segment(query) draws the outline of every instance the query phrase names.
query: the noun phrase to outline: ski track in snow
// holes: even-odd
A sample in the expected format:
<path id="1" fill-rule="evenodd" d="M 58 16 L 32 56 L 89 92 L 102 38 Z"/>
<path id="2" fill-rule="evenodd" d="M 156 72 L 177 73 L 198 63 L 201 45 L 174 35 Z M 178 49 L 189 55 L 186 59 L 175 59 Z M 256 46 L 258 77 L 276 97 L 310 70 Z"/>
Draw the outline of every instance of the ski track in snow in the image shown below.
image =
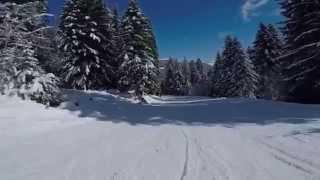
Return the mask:
<path id="1" fill-rule="evenodd" d="M 271 153 L 273 157 L 293 167 L 310 174 L 313 175 L 317 172 L 319 173 L 319 177 L 320 175 L 320 167 L 314 163 L 307 160 L 299 157 L 283 150 L 279 148 L 264 142 L 259 142 L 261 143 L 271 150 L 270 154 Z M 308 169 L 306 168 L 309 167 Z"/>
<path id="2" fill-rule="evenodd" d="M 200 145 L 196 137 L 193 141 L 195 152 L 196 150 L 197 156 L 194 158 L 197 159 L 200 161 L 200 165 L 197 166 L 198 170 L 197 174 L 201 176 L 202 173 L 208 173 L 208 175 L 210 175 L 213 180 L 217 180 L 222 179 L 228 180 L 230 179 L 227 174 L 227 172 L 223 164 L 217 160 L 212 157 L 209 153 L 205 151 L 201 144 Z"/>
<path id="3" fill-rule="evenodd" d="M 248 101 L 243 100 L 209 99 L 198 97 L 169 97 L 159 98 L 149 97 L 150 105 L 133 104 L 128 100 L 104 93 L 90 92 L 91 93 L 71 92 L 69 99 L 70 103 L 65 105 L 59 109 L 46 108 L 37 104 L 12 98 L 0 97 L 0 179 L 9 180 L 103 180 L 235 180 L 320 180 L 320 130 L 320 106 L 299 106 L 288 104 Z M 216 108 L 223 106 L 231 106 L 230 115 L 239 113 L 234 107 L 244 108 L 254 102 L 255 111 L 263 112 L 260 108 L 275 108 L 274 113 L 283 113 L 280 117 L 269 117 L 274 121 L 285 118 L 289 109 L 288 119 L 301 119 L 302 122 L 297 124 L 284 121 L 267 124 L 252 123 L 246 120 L 238 124 L 225 122 L 219 123 L 215 118 L 212 125 L 205 121 L 198 121 L 194 125 L 188 121 L 189 115 L 204 117 L 203 113 L 212 113 L 212 118 L 218 117 L 219 111 L 211 112 Z M 153 111 L 150 124 L 144 121 L 139 122 L 137 117 L 143 117 L 144 111 L 149 108 Z M 160 118 L 167 116 L 164 112 L 170 109 L 160 109 L 171 107 L 177 114 L 170 112 L 170 116 L 177 118 L 183 117 L 187 123 L 183 123 L 181 119 Z M 208 111 L 196 111 L 199 106 L 208 107 Z M 192 111 L 187 116 L 179 116 L 185 110 Z M 311 122 L 304 121 L 311 118 L 303 114 L 313 114 Z M 80 107 L 73 107 L 74 102 L 79 102 Z M 111 108 L 120 112 L 109 112 Z M 220 114 L 218 121 L 225 117 Z M 123 119 L 115 119 L 120 114 Z M 130 118 L 136 118 L 133 123 Z M 301 113 L 297 112 L 302 108 Z"/>
<path id="4" fill-rule="evenodd" d="M 186 145 L 185 146 L 185 155 L 183 168 L 182 173 L 180 179 L 180 180 L 184 180 L 186 176 L 188 171 L 189 155 L 189 139 L 184 131 L 182 131 L 183 137 L 184 135 Z"/>

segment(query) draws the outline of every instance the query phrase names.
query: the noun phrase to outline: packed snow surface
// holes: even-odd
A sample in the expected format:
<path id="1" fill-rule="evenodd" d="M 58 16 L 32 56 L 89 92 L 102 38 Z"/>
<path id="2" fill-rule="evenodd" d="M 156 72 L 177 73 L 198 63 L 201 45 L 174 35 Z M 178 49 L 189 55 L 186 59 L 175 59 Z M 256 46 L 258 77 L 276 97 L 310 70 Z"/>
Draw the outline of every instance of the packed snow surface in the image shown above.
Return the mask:
<path id="1" fill-rule="evenodd" d="M 286 180 L 320 180 L 320 105 L 300 105 L 258 100 L 236 99 L 213 99 L 197 97 L 157 97 L 149 96 L 145 97 L 147 104 L 138 104 L 127 98 L 106 93 L 93 92 L 66 91 L 67 101 L 58 108 L 50 108 L 28 101 L 23 101 L 19 99 L 0 96 L 0 179 L 7 180 Z"/>

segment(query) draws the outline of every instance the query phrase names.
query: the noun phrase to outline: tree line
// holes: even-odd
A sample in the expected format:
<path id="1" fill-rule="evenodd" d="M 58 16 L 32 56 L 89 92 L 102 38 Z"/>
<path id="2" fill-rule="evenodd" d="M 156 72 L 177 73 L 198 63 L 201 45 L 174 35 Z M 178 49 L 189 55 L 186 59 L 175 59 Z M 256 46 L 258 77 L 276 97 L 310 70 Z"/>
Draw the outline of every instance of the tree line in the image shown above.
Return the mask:
<path id="1" fill-rule="evenodd" d="M 237 97 L 256 98 L 304 103 L 320 103 L 320 52 L 318 47 L 320 40 L 319 20 L 320 4 L 318 0 L 294 0 L 290 1 L 282 0 L 278 0 L 281 7 L 281 12 L 285 19 L 281 24 L 280 31 L 272 24 L 266 25 L 261 23 L 256 34 L 256 38 L 251 47 L 243 48 L 240 42 L 236 37 L 228 36 L 225 39 L 223 51 L 217 53 L 214 65 L 207 75 L 210 86 L 206 90 L 211 97 Z M 167 76 L 163 84 L 170 84 L 170 94 L 179 94 L 188 95 L 185 90 L 189 88 L 188 80 L 192 80 L 189 75 L 182 77 L 185 73 L 182 73 L 181 67 L 169 63 L 167 70 Z"/>
<path id="2" fill-rule="evenodd" d="M 150 20 L 145 16 L 136 0 L 129 0 L 128 7 L 124 14 L 120 16 L 117 11 L 106 6 L 103 0 L 67 0 L 64 4 L 58 27 L 50 27 L 47 0 L 7 0 L 0 3 L 1 7 L 0 22 L 1 50 L 0 65 L 0 89 L 2 94 L 12 94 L 31 99 L 44 104 L 58 104 L 62 101 L 60 88 L 84 90 L 95 90 L 118 89 L 122 91 L 131 91 L 140 97 L 144 94 L 160 94 L 159 67 L 159 57 L 155 38 Z"/>
<path id="3" fill-rule="evenodd" d="M 181 63 L 171 58 L 167 64 L 165 80 L 160 81 L 159 56 L 155 37 L 150 20 L 144 14 L 136 0 L 129 0 L 128 7 L 123 15 L 119 15 L 118 11 L 107 6 L 103 0 L 67 0 L 63 7 L 58 26 L 52 28 L 46 0 L 5 0 L 0 2 L 0 93 L 5 94 L 12 94 L 31 99 L 44 104 L 57 105 L 62 101 L 61 88 L 84 90 L 98 90 L 117 89 L 121 91 L 134 92 L 139 98 L 144 94 L 157 94 L 189 95 L 200 90 L 204 94 L 214 97 L 241 97 L 258 98 L 309 103 L 320 103 L 320 74 L 319 47 L 320 33 L 318 20 L 320 5 L 317 0 L 278 0 L 285 20 L 281 26 L 281 33 L 272 25 L 261 24 L 256 35 L 256 39 L 251 47 L 244 49 L 237 38 L 230 36 L 226 37 L 223 50 L 217 54 L 215 63 L 209 72 L 204 72 L 201 60 L 189 62 L 185 60 Z"/>
<path id="4" fill-rule="evenodd" d="M 226 36 L 223 51 L 217 53 L 213 66 L 206 72 L 203 71 L 203 63 L 199 58 L 196 62 L 192 61 L 188 64 L 185 59 L 182 64 L 171 58 L 168 63 L 166 69 L 166 77 L 163 83 L 163 92 L 167 94 L 176 95 L 201 95 L 205 94 L 214 97 L 244 97 L 251 98 L 278 99 L 280 95 L 280 88 L 279 84 L 281 81 L 281 66 L 280 62 L 277 58 L 282 54 L 283 44 L 280 34 L 274 26 L 270 24 L 267 26 L 261 23 L 252 47 L 245 49 L 237 38 L 232 36 Z M 203 88 L 201 93 L 192 91 L 198 87 Z"/>
<path id="5" fill-rule="evenodd" d="M 172 95 L 188 96 L 189 95 L 208 96 L 209 80 L 208 76 L 210 72 L 207 72 L 204 68 L 204 64 L 201 59 L 193 60 L 189 61 L 185 59 L 181 62 L 173 58 L 169 58 L 165 68 L 165 76 L 161 83 L 161 91 L 163 94 Z"/>
<path id="6" fill-rule="evenodd" d="M 247 58 L 244 57 L 244 52 L 236 39 L 227 37 L 225 43 L 225 49 L 220 57 L 218 57 L 214 67 L 213 86 L 213 96 L 226 96 L 228 97 L 241 96 L 249 97 L 253 95 L 259 98 L 305 103 L 320 103 L 320 52 L 318 47 L 320 40 L 319 20 L 320 4 L 318 0 L 278 0 L 281 7 L 281 12 L 285 19 L 281 24 L 281 35 L 274 26 L 261 24 L 256 35 L 256 39 L 253 43 L 253 47 L 247 49 Z"/>

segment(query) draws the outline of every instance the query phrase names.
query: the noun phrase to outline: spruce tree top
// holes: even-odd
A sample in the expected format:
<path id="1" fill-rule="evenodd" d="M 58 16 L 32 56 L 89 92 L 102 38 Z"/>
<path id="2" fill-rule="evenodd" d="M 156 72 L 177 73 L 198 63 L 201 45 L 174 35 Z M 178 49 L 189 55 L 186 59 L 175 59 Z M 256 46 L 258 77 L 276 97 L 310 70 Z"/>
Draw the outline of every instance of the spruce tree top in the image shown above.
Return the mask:
<path id="1" fill-rule="evenodd" d="M 127 52 L 130 59 L 136 58 L 133 56 L 137 56 L 143 59 L 147 59 L 158 60 L 158 55 L 157 48 L 154 35 L 153 33 L 151 24 L 149 20 L 143 13 L 139 5 L 137 0 L 130 0 L 129 3 L 128 8 L 125 13 L 123 17 L 122 30 L 127 33 L 124 35 L 126 40 Z"/>

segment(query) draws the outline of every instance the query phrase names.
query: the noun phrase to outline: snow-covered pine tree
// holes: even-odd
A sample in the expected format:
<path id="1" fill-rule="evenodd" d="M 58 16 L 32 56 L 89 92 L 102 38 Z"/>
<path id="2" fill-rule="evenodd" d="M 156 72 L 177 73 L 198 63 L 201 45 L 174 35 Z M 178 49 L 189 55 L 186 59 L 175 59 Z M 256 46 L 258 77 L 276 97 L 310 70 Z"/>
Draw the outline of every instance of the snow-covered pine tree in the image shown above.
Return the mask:
<path id="1" fill-rule="evenodd" d="M 252 63 L 254 61 L 255 53 L 254 47 L 253 49 L 250 45 L 246 50 L 246 52 L 248 57 L 251 61 Z"/>
<path id="2" fill-rule="evenodd" d="M 112 18 L 106 9 L 102 0 L 69 0 L 65 3 L 61 19 L 60 27 L 61 33 L 61 42 L 60 47 L 65 55 L 63 61 L 64 80 L 66 84 L 66 87 L 71 88 L 84 90 L 91 89 L 107 89 L 112 87 L 112 81 L 115 75 L 114 68 L 111 64 L 113 62 L 114 54 L 114 48 L 112 24 Z"/>
<path id="3" fill-rule="evenodd" d="M 182 74 L 184 78 L 185 89 L 184 92 L 185 90 L 185 95 L 189 95 L 190 94 L 191 84 L 190 80 L 191 76 L 190 67 L 188 62 L 187 59 L 184 59 L 182 63 L 182 68 L 181 66 L 182 72 Z"/>
<path id="4" fill-rule="evenodd" d="M 196 61 L 196 64 L 197 70 L 200 76 L 200 83 L 208 80 L 207 74 L 206 74 L 204 69 L 204 65 L 201 59 L 199 57 Z"/>
<path id="5" fill-rule="evenodd" d="M 222 54 L 223 63 L 222 64 L 220 78 L 217 80 L 221 86 L 217 88 L 219 88 L 219 96 L 226 97 L 255 97 L 254 92 L 256 91 L 256 87 L 257 75 L 254 70 L 251 61 L 247 58 L 245 53 L 242 48 L 241 44 L 237 39 L 227 35 L 225 42 L 225 48 Z"/>
<path id="6" fill-rule="evenodd" d="M 38 0 L 33 2 L 19 3 L 19 4 L 7 2 L 8 3 L 0 3 L 0 39 L 1 43 L 0 62 L 0 90 L 2 94 L 13 95 L 17 95 L 25 99 L 30 99 L 45 104 L 54 106 L 57 105 L 61 102 L 61 95 L 59 87 L 59 79 L 52 74 L 45 72 L 40 65 L 39 60 L 36 55 L 36 50 L 38 46 L 34 40 L 36 39 L 43 38 L 38 36 L 41 31 L 48 28 L 44 26 L 37 29 L 30 29 L 30 22 L 46 14 L 38 14 L 34 11 L 32 11 L 33 7 L 37 7 L 39 4 Z"/>
<path id="7" fill-rule="evenodd" d="M 185 95 L 187 94 L 186 87 L 187 89 L 187 85 L 184 76 L 183 76 L 181 67 L 179 63 L 177 62 L 179 61 L 175 61 L 175 69 L 174 67 L 175 71 L 174 75 L 175 89 L 176 95 Z"/>
<path id="8" fill-rule="evenodd" d="M 36 38 L 33 39 L 33 43 L 35 44 L 36 50 L 35 48 L 36 57 L 39 61 L 42 68 L 47 72 L 52 73 L 60 77 L 60 72 L 57 70 L 61 68 L 60 61 L 61 63 L 61 53 L 58 47 L 58 28 L 53 26 L 49 26 L 49 17 L 53 17 L 53 15 L 48 13 L 48 0 L 29 0 L 29 2 L 33 2 L 34 6 L 30 7 L 25 11 L 33 12 L 33 14 L 37 14 L 41 15 L 33 18 L 26 22 L 26 25 L 29 31 L 33 31 Z M 19 0 L 18 5 L 20 1 Z"/>
<path id="9" fill-rule="evenodd" d="M 38 48 L 37 52 L 37 56 L 39 59 L 41 63 L 41 65 L 46 72 L 52 73 L 59 77 L 61 79 L 63 78 L 62 74 L 63 74 L 62 68 L 61 68 L 63 65 L 61 59 L 63 59 L 64 55 L 59 48 L 60 40 L 60 34 L 58 27 L 52 27 L 54 28 L 50 29 L 45 32 L 45 36 L 51 41 L 49 42 L 47 41 L 42 44 L 42 49 Z"/>
<path id="10" fill-rule="evenodd" d="M 223 68 L 224 62 L 221 56 L 220 52 L 218 52 L 213 66 L 211 72 L 210 78 L 211 82 L 211 90 L 210 95 L 214 97 L 220 97 L 224 94 L 223 93 L 224 88 L 222 83 L 221 80 L 223 80 Z"/>
<path id="11" fill-rule="evenodd" d="M 320 40 L 320 26 L 319 22 L 320 16 L 319 14 L 320 10 L 320 2 L 317 0 L 279 0 L 282 8 L 282 13 L 285 17 L 284 26 L 283 28 L 286 42 L 285 53 L 280 59 L 286 67 L 284 68 L 283 73 L 285 86 L 284 99 L 290 101 L 306 103 L 320 103 L 320 60 L 319 62 L 320 54 L 319 44 Z"/>
<path id="12" fill-rule="evenodd" d="M 37 29 L 43 29 L 33 33 L 37 33 L 37 38 L 33 40 L 36 45 L 36 56 L 39 60 L 42 67 L 45 71 L 55 74 L 56 76 L 60 76 L 60 72 L 57 70 L 61 68 L 60 64 L 61 60 L 61 53 L 58 47 L 58 28 L 54 26 L 49 26 L 49 19 L 55 16 L 48 13 L 48 0 L 40 0 L 37 6 L 33 7 L 33 12 L 37 14 L 48 15 L 46 16 L 42 16 L 35 18 L 35 20 L 29 23 L 28 27 L 33 31 Z"/>
<path id="13" fill-rule="evenodd" d="M 53 67 L 53 65 L 57 65 L 60 60 L 59 52 L 57 47 L 56 38 L 57 33 L 56 32 L 56 28 L 48 25 L 49 23 L 49 17 L 52 17 L 53 15 L 48 13 L 48 0 L 6 0 L 3 2 L 7 2 L 19 4 L 33 3 L 33 6 L 26 7 L 24 11 L 28 12 L 31 14 L 38 14 L 38 16 L 34 16 L 33 18 L 29 18 L 25 23 L 27 30 L 33 32 L 34 36 L 32 40 L 35 48 L 35 54 L 37 59 L 39 59 L 40 64 L 45 71 L 59 75 L 59 73 Z"/>
<path id="14" fill-rule="evenodd" d="M 217 57 L 214 69 L 213 82 L 213 96 L 218 97 L 228 97 L 237 96 L 234 92 L 230 92 L 231 90 L 233 91 L 237 91 L 233 89 L 237 89 L 234 84 L 235 83 L 233 79 L 234 70 L 234 66 L 235 60 L 229 56 L 234 54 L 235 49 L 234 51 L 233 39 L 231 36 L 227 36 L 225 40 L 225 45 L 222 56 L 221 57 L 217 55 Z"/>
<path id="15" fill-rule="evenodd" d="M 148 80 L 145 87 L 146 88 L 145 92 L 151 94 L 161 94 L 160 79 L 160 72 L 159 65 L 160 67 L 160 62 L 156 40 L 156 38 L 153 32 L 153 28 L 152 27 L 151 22 L 147 17 L 146 22 L 146 32 L 147 52 L 149 59 L 147 64 L 149 64 L 147 70 L 147 76 Z"/>
<path id="16" fill-rule="evenodd" d="M 174 62 L 173 58 L 169 58 L 168 63 L 167 63 L 165 68 L 166 72 L 165 73 L 165 77 L 162 83 L 161 84 L 161 90 L 162 94 L 173 94 L 174 84 Z"/>
<path id="17" fill-rule="evenodd" d="M 258 98 L 273 99 L 277 99 L 279 95 L 279 85 L 280 69 L 281 67 L 278 58 L 281 54 L 282 48 L 282 44 L 277 31 L 275 27 L 271 23 L 267 26 L 261 23 L 258 31 L 256 37 L 252 51 L 249 55 L 254 64 L 255 70 L 259 76 L 256 95 Z"/>
<path id="18" fill-rule="evenodd" d="M 162 84 L 162 93 L 165 94 L 172 94 L 176 93 L 174 91 L 175 87 L 174 80 L 174 61 L 171 57 L 168 61 L 168 62 L 165 69 L 166 69 L 165 79 L 164 80 Z"/>
<path id="19" fill-rule="evenodd" d="M 237 90 L 238 96 L 242 97 L 255 98 L 255 94 L 257 87 L 257 82 L 259 77 L 256 73 L 253 65 L 249 58 L 246 55 L 241 46 L 239 41 L 239 46 L 241 50 L 240 52 L 239 50 L 239 60 L 235 65 L 235 82 L 239 89 Z M 242 53 L 244 54 L 240 56 L 241 52 Z"/>
<path id="20" fill-rule="evenodd" d="M 196 62 L 193 60 L 189 62 L 190 72 L 191 73 L 190 76 L 190 80 L 192 85 L 194 85 L 200 82 L 201 78 L 201 75 L 198 70 Z"/>
<path id="21" fill-rule="evenodd" d="M 29 15 L 33 14 L 37 14 L 37 16 L 33 16 L 32 18 L 29 18 L 22 23 L 25 25 L 26 31 L 32 31 L 33 34 L 36 34 L 32 40 L 35 45 L 36 43 L 38 49 L 42 47 L 46 47 L 43 42 L 47 41 L 47 39 L 45 35 L 43 35 L 46 29 L 48 29 L 52 27 L 46 25 L 45 20 L 47 16 L 50 16 L 47 12 L 46 5 L 47 1 L 45 0 L 5 0 L 0 2 L 1 3 L 3 4 L 8 3 L 13 3 L 24 6 L 23 11 Z M 29 5 L 32 4 L 32 6 Z M 2 12 L 5 13 L 7 12 Z M 21 17 L 24 18 L 26 17 Z"/>
<path id="22" fill-rule="evenodd" d="M 159 73 L 159 61 L 156 44 L 155 38 L 152 29 L 151 24 L 147 17 L 143 14 L 138 4 L 137 0 L 130 0 L 128 8 L 123 17 L 122 24 L 123 36 L 125 44 L 124 49 L 124 53 L 123 62 L 120 68 L 120 72 L 121 76 L 119 82 L 119 86 L 122 91 L 133 90 L 135 91 L 136 95 L 140 96 L 144 94 L 157 94 L 160 92 Z"/>
<path id="23" fill-rule="evenodd" d="M 116 72 L 115 79 L 114 77 L 114 82 L 112 83 L 114 87 L 112 88 L 117 88 L 119 79 L 120 78 L 118 73 L 119 71 L 120 66 L 123 62 L 124 52 L 124 46 L 123 31 L 121 25 L 121 19 L 118 13 L 118 12 L 117 8 L 113 8 L 112 12 L 112 26 L 114 42 L 115 43 L 114 54 L 113 62 L 111 63 L 113 67 L 115 67 L 114 73 L 115 72 Z"/>
<path id="24" fill-rule="evenodd" d="M 186 95 L 186 89 L 187 83 L 186 85 L 185 79 L 182 72 L 180 65 L 177 60 L 170 58 L 168 63 L 167 66 L 166 78 L 164 84 L 164 92 L 165 94 L 174 95 Z"/>

